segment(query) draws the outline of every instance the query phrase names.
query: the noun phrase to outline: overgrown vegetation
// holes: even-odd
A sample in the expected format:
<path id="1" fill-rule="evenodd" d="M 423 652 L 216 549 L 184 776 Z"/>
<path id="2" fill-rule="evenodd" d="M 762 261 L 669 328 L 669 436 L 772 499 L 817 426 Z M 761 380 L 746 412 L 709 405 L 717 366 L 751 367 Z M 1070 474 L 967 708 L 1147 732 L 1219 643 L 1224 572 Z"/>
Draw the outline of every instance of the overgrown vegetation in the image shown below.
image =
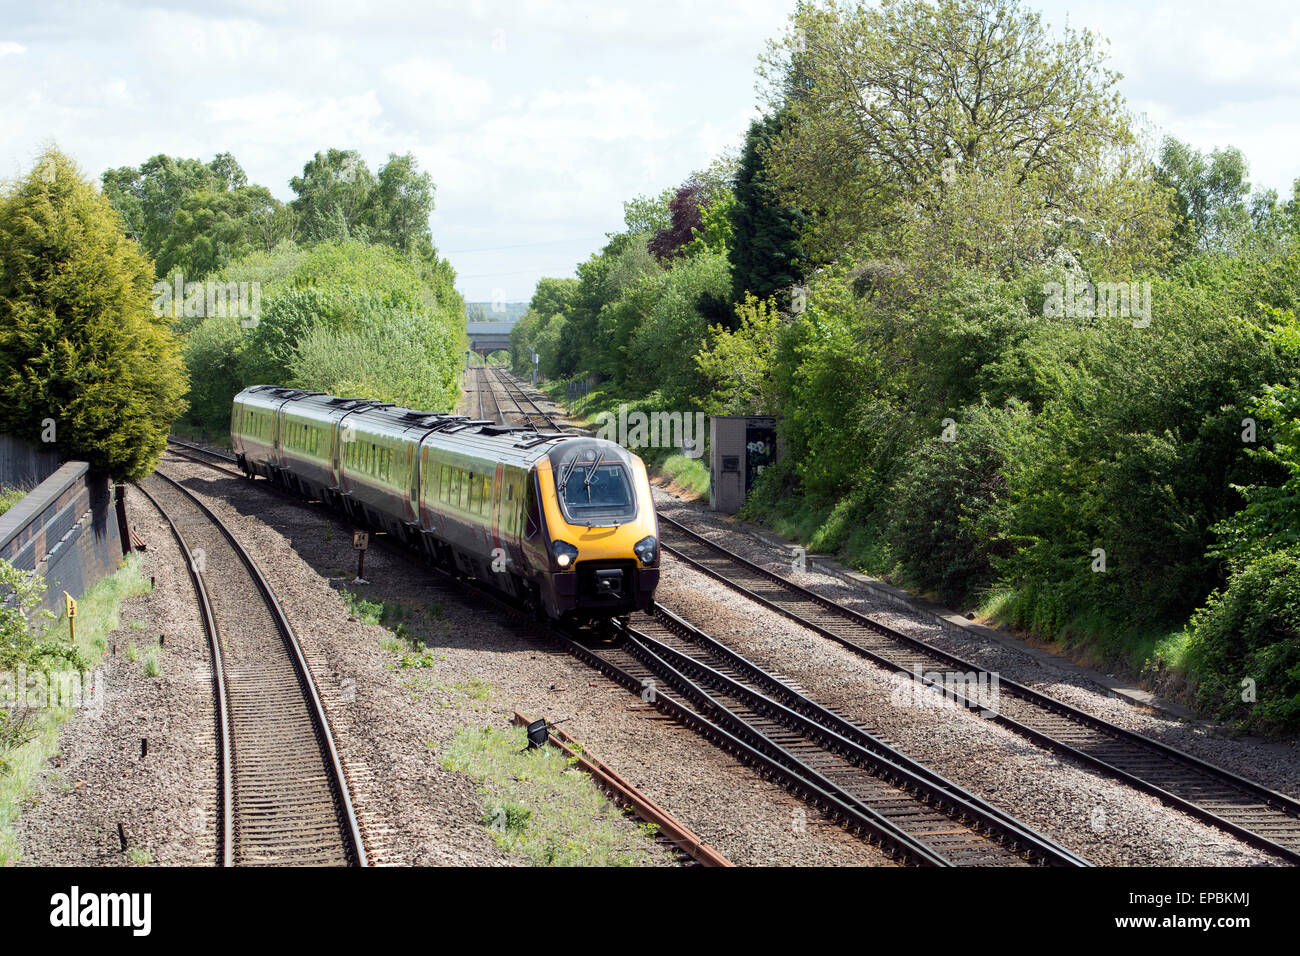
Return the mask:
<path id="1" fill-rule="evenodd" d="M 484 814 L 481 821 L 499 847 L 538 866 L 615 866 L 646 865 L 662 858 L 662 853 L 648 828 L 627 824 L 586 775 L 556 748 L 528 749 L 526 732 L 521 726 L 502 731 L 487 727 L 461 728 L 442 754 L 442 764 L 446 769 L 465 773 L 482 784 Z"/>
<path id="2" fill-rule="evenodd" d="M 23 488 L 0 485 L 0 516 L 8 511 L 22 499 L 29 491 Z"/>
<path id="3" fill-rule="evenodd" d="M 452 408 L 466 345 L 463 301 L 454 288 L 455 273 L 434 247 L 428 223 L 433 207 L 434 184 L 410 155 L 393 156 L 374 174 L 356 150 L 329 149 L 316 154 L 290 183 L 297 198 L 283 205 L 264 187 L 252 184 L 232 154 L 221 153 L 210 162 L 157 155 L 138 167 L 124 167 L 103 173 L 104 194 L 120 209 L 128 230 L 155 259 L 158 280 L 153 303 L 181 337 L 190 378 L 189 410 L 179 427 L 202 438 L 227 434 L 232 395 L 249 384 L 279 384 L 378 399 L 436 411 Z"/>
<path id="4" fill-rule="evenodd" d="M 0 191 L 0 431 L 36 444 L 51 443 L 65 459 L 83 459 L 120 481 L 149 475 L 162 452 L 170 422 L 185 409 L 186 376 L 169 322 L 152 311 L 154 266 L 125 232 L 121 217 L 69 158 L 53 148 L 42 152 L 29 174 Z"/>
<path id="5" fill-rule="evenodd" d="M 735 162 L 726 156 L 674 189 L 625 203 L 625 228 L 569 279 L 542 279 L 512 341 L 511 364 L 523 375 L 534 348 L 553 391 L 589 416 L 615 409 L 778 415 L 786 458 L 761 478 L 742 513 L 877 575 L 1055 640 L 1095 662 L 1156 675 L 1164 688 L 1181 688 L 1207 711 L 1271 733 L 1300 728 L 1300 670 L 1294 661 L 1300 620 L 1289 589 L 1300 529 L 1295 482 L 1300 479 L 1300 333 L 1293 316 L 1300 297 L 1300 196 L 1251 189 L 1245 157 L 1229 146 L 1204 154 L 1169 137 L 1157 148 L 1129 112 L 1100 38 L 1082 28 L 1051 29 L 1020 0 L 886 0 L 878 6 L 802 3 L 762 61 L 766 115 L 752 126 Z M 637 449 L 655 463 L 674 449 Z"/>
<path id="6" fill-rule="evenodd" d="M 79 599 L 75 645 L 68 640 L 68 619 L 36 611 L 45 585 L 37 579 L 30 579 L 0 560 L 0 589 L 9 589 L 16 597 L 15 603 L 0 605 L 0 672 L 15 674 L 25 671 L 32 682 L 37 674 L 48 676 L 77 671 L 91 680 L 82 684 L 80 706 L 95 706 L 96 699 L 102 702 L 103 687 L 95 687 L 94 667 L 107 649 L 107 635 L 121 626 L 119 611 L 123 600 L 150 592 L 150 580 L 141 573 L 138 558 L 128 558 L 117 571 L 96 583 Z M 30 693 L 23 699 L 0 700 L 0 866 L 17 859 L 20 850 L 11 827 L 41 773 L 48 770 L 48 758 L 57 752 L 60 727 L 74 712 L 70 706 L 53 706 L 48 696 L 34 699 Z"/>

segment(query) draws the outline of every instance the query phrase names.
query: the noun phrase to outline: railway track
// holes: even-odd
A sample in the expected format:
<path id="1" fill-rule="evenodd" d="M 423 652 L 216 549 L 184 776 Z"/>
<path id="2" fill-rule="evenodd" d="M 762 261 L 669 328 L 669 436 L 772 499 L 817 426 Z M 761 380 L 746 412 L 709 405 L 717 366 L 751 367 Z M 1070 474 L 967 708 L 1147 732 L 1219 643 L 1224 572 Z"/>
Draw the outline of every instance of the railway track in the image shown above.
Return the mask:
<path id="1" fill-rule="evenodd" d="M 652 615 L 637 614 L 629 624 L 616 629 L 614 641 L 591 641 L 566 630 L 564 637 L 579 656 L 763 772 L 908 863 L 938 866 L 1089 866 L 1083 859 L 906 756 L 865 729 L 817 703 L 792 684 L 735 653 L 662 606 Z"/>
<path id="2" fill-rule="evenodd" d="M 537 432 L 548 431 L 563 432 L 568 430 L 564 425 L 557 423 L 551 414 L 547 413 L 509 373 L 498 368 L 485 366 L 484 370 L 488 377 L 502 386 L 507 396 L 516 408 L 516 412 L 506 412 L 507 416 L 518 418 L 524 427 L 530 428 Z"/>
<path id="3" fill-rule="evenodd" d="M 1154 739 L 1123 728 L 1004 677 L 985 673 L 980 667 L 867 616 L 848 609 L 733 552 L 660 513 L 661 544 L 667 552 L 749 598 L 887 668 L 914 676 L 962 705 L 1055 752 L 1069 756 L 1109 776 L 1118 779 L 1251 844 L 1295 863 L 1300 863 L 1300 802 Z M 998 705 L 969 697 L 942 680 L 942 675 L 955 673 L 987 680 L 984 686 L 997 686 Z"/>
<path id="4" fill-rule="evenodd" d="M 220 519 L 176 480 L 159 471 L 139 487 L 164 518 L 181 549 L 187 556 L 212 654 L 218 735 L 221 819 L 218 854 L 223 865 L 367 865 L 364 843 L 326 716 L 297 637 L 258 565 Z"/>
<path id="5" fill-rule="evenodd" d="M 653 616 L 638 615 L 633 626 L 617 629 L 611 638 L 548 626 L 547 633 L 573 654 L 750 765 L 904 862 L 932 866 L 1000 865 L 1005 866 L 1043 865 L 1086 866 L 1087 862 L 903 754 L 873 733 L 811 700 L 790 682 L 744 659 L 662 607 Z M 527 614 L 495 594 L 445 574 L 451 584 L 525 621 Z M 229 456 L 173 441 L 190 459 L 233 476 L 239 473 L 208 459 L 232 461 Z"/>
<path id="6" fill-rule="evenodd" d="M 655 839 L 674 853 L 683 865 L 731 868 L 732 864 L 717 851 L 674 817 L 651 800 L 614 770 L 603 763 L 562 730 L 544 720 L 548 743 L 558 748 L 578 767 L 589 774 L 595 784 L 615 802 L 644 822 L 656 828 Z M 513 716 L 515 724 L 527 727 L 534 722 L 516 711 Z"/>
<path id="7" fill-rule="evenodd" d="M 507 424 L 493 385 L 493 380 L 486 366 L 476 368 L 476 372 L 479 419 L 486 421 L 491 421 L 503 425 Z"/>

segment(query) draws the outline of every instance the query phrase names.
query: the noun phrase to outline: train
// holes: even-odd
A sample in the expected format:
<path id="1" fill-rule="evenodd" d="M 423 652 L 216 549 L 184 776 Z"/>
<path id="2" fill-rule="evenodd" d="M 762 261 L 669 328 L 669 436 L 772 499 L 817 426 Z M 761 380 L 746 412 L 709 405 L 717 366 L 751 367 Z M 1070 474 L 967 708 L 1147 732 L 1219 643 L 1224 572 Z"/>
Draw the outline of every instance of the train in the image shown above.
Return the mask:
<path id="1" fill-rule="evenodd" d="M 652 610 L 659 577 L 660 555 L 658 523 L 644 462 L 615 442 L 568 433 L 545 432 L 284 386 L 256 385 L 238 392 L 232 402 L 231 443 L 238 465 L 247 477 L 263 477 L 309 499 L 318 499 L 341 511 L 359 526 L 388 534 L 415 548 L 443 568 L 482 581 L 551 619 L 590 623 Z"/>

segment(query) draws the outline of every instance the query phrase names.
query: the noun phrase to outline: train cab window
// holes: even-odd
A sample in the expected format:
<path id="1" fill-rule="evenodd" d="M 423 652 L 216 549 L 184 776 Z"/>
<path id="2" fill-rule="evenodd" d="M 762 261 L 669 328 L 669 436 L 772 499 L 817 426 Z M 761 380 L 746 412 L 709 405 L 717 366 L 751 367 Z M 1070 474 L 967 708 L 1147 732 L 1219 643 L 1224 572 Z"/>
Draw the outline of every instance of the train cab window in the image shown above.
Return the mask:
<path id="1" fill-rule="evenodd" d="M 569 474 L 559 496 L 561 505 L 567 519 L 574 523 L 601 521 L 621 522 L 635 518 L 637 510 L 632 488 L 626 469 L 619 461 L 588 465 L 579 464 L 574 472 Z"/>

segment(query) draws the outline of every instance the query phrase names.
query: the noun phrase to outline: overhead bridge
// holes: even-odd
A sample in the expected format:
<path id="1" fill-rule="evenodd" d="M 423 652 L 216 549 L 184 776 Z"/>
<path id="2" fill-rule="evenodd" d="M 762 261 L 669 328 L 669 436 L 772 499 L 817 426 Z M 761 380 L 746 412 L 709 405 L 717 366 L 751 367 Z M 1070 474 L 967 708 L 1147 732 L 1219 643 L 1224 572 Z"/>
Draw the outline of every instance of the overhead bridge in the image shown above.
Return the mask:
<path id="1" fill-rule="evenodd" d="M 510 333 L 516 323 L 512 322 L 468 322 L 467 327 L 470 350 L 484 357 L 495 351 L 508 349 L 510 344 Z"/>

